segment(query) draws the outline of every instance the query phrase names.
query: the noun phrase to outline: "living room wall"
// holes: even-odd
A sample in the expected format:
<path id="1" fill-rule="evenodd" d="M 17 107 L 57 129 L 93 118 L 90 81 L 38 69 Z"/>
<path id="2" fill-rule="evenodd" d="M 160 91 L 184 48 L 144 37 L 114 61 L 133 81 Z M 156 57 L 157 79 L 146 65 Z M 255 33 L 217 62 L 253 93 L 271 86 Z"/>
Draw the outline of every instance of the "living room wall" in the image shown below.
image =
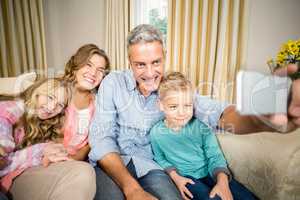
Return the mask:
<path id="1" fill-rule="evenodd" d="M 44 14 L 47 55 L 48 68 L 62 71 L 66 62 L 75 52 L 81 45 L 88 43 L 93 43 L 97 45 L 101 48 L 104 48 L 105 44 L 105 0 L 44 0 Z"/>
<path id="2" fill-rule="evenodd" d="M 269 70 L 265 62 L 270 58 L 275 57 L 282 43 L 286 42 L 289 39 L 300 39 L 300 27 L 299 23 L 300 15 L 300 0 L 249 0 L 249 13 L 248 32 L 248 36 L 246 54 L 246 64 L 242 68 L 261 71 L 262 72 L 268 72 Z"/>
<path id="3" fill-rule="evenodd" d="M 104 48 L 105 42 L 105 0 L 44 0 L 44 11 L 47 53 L 48 67 L 62 70 L 67 60 L 80 45 L 87 43 L 96 43 L 100 48 Z M 249 7 L 248 13 L 249 18 L 246 37 L 247 47 L 245 54 L 245 63 L 241 68 L 267 72 L 268 68 L 266 64 L 266 60 L 275 56 L 280 45 L 288 39 L 296 39 L 300 38 L 300 28 L 299 24 L 300 14 L 300 0 L 247 0 Z"/>

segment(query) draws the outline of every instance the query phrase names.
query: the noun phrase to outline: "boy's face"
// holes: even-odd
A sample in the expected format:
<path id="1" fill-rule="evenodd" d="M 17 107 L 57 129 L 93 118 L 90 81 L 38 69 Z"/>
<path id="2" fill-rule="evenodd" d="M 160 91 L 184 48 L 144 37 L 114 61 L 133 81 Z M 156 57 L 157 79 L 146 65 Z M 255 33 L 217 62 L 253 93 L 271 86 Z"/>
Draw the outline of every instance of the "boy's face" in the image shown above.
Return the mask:
<path id="1" fill-rule="evenodd" d="M 187 124 L 190 119 L 192 118 L 193 114 L 193 94 L 192 90 L 187 90 L 185 91 L 168 91 L 163 98 L 159 102 L 160 110 L 164 112 L 165 114 L 165 118 L 168 124 L 172 128 L 180 128 Z"/>

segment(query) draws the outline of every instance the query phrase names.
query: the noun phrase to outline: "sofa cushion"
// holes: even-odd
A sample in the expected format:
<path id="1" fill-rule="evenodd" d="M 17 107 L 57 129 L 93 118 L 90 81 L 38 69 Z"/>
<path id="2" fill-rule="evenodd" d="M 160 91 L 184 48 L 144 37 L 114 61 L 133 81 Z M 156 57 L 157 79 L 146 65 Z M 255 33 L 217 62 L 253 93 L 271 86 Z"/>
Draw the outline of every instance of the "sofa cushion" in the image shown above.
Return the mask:
<path id="1" fill-rule="evenodd" d="M 267 200 L 271 199 L 274 200 L 294 200 L 300 197 L 300 129 L 288 134 L 271 133 L 267 132 L 254 134 L 245 135 L 219 134 L 218 137 L 221 147 L 228 162 L 229 167 L 233 173 L 234 177 L 257 195 L 259 198 Z"/>

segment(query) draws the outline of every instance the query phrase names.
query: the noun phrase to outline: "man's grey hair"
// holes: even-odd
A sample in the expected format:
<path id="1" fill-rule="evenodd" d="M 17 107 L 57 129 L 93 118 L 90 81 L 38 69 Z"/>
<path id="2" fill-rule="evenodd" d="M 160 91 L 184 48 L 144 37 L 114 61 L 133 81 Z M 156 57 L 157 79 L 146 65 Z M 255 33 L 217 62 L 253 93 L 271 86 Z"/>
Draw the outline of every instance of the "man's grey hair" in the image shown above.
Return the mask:
<path id="1" fill-rule="evenodd" d="M 149 24 L 142 24 L 137 26 L 129 33 L 129 34 L 127 38 L 127 50 L 129 50 L 129 47 L 132 45 L 139 43 L 148 43 L 158 41 L 160 44 L 161 42 L 162 47 L 164 47 L 162 34 L 158 29 L 153 26 Z"/>

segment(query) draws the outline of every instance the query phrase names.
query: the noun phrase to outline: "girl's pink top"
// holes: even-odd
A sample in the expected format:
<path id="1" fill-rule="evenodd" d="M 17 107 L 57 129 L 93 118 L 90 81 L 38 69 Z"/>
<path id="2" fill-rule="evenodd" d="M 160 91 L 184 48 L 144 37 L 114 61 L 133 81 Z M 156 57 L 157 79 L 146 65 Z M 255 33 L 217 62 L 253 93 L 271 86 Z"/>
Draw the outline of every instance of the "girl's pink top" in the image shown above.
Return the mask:
<path id="1" fill-rule="evenodd" d="M 69 154 L 74 155 L 77 151 L 83 147 L 88 144 L 89 125 L 93 116 L 95 108 L 94 103 L 94 98 L 90 103 L 87 109 L 88 110 L 88 114 L 86 117 L 82 118 L 79 117 L 79 112 L 76 107 L 72 104 L 71 104 L 67 107 L 65 112 L 66 116 L 65 124 L 63 129 L 64 135 L 64 145 L 67 149 Z M 81 126 L 84 130 L 79 131 L 80 127 Z"/>
<path id="2" fill-rule="evenodd" d="M 11 185 L 14 178 L 23 172 L 27 168 L 40 165 L 42 162 L 43 151 L 46 143 L 41 143 L 30 146 L 20 150 L 15 149 L 17 145 L 19 145 L 24 137 L 24 127 L 15 128 L 14 126 L 18 121 L 24 112 L 24 106 L 22 102 L 18 101 L 2 101 L 0 104 L 0 145 L 4 150 L 6 152 L 6 156 L 0 158 L 7 160 L 8 165 L 4 169 L 0 170 L 0 186 L 3 191 L 6 192 L 8 191 Z"/>

